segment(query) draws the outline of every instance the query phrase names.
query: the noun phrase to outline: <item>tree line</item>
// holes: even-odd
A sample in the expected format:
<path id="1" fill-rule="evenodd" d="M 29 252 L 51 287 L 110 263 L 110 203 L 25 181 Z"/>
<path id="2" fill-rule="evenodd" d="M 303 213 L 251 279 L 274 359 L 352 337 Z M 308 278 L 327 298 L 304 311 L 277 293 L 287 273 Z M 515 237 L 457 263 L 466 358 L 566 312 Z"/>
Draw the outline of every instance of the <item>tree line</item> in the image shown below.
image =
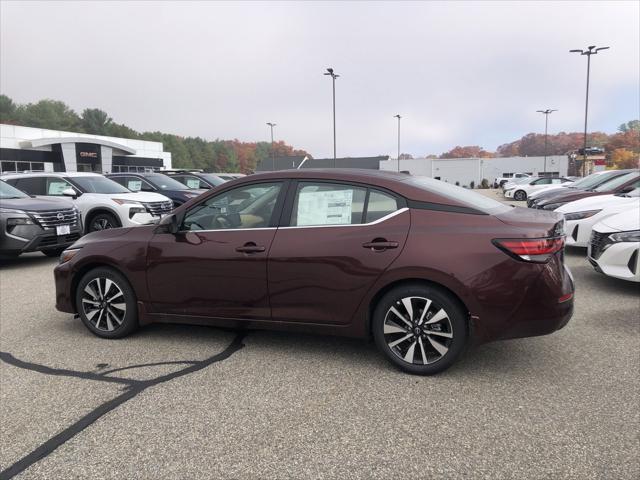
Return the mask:
<path id="1" fill-rule="evenodd" d="M 273 149 L 270 142 L 243 142 L 236 139 L 230 140 L 217 139 L 212 141 L 197 137 L 186 137 L 160 132 L 139 132 L 123 124 L 116 123 L 106 112 L 97 108 L 86 108 L 80 115 L 63 102 L 49 99 L 41 100 L 35 103 L 17 104 L 6 95 L 0 95 L 0 123 L 56 130 L 60 130 L 124 138 L 162 142 L 165 150 L 172 153 L 172 163 L 174 168 L 198 168 L 206 171 L 251 173 L 261 161 L 272 156 L 309 155 L 304 150 L 296 149 L 282 141 L 274 142 Z"/>

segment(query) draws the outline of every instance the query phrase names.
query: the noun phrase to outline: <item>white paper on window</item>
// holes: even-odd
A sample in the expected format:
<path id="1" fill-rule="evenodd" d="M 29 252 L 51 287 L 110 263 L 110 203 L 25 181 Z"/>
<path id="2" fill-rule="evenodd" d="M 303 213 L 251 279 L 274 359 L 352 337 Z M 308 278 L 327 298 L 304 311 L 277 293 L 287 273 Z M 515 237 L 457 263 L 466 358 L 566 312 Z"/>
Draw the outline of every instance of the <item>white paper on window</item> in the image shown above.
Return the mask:
<path id="1" fill-rule="evenodd" d="M 298 201 L 297 226 L 310 225 L 330 225 L 351 224 L 352 210 L 353 190 L 315 191 L 303 191 L 300 192 Z"/>
<path id="2" fill-rule="evenodd" d="M 48 187 L 48 195 L 62 195 L 64 190 L 71 187 L 65 182 L 51 182 Z"/>
<path id="3" fill-rule="evenodd" d="M 200 188 L 200 180 L 198 179 L 187 179 L 186 184 L 188 188 L 192 189 L 196 189 Z"/>
<path id="4" fill-rule="evenodd" d="M 131 180 L 127 182 L 127 188 L 132 191 L 140 191 L 142 187 L 142 181 L 138 180 Z"/>

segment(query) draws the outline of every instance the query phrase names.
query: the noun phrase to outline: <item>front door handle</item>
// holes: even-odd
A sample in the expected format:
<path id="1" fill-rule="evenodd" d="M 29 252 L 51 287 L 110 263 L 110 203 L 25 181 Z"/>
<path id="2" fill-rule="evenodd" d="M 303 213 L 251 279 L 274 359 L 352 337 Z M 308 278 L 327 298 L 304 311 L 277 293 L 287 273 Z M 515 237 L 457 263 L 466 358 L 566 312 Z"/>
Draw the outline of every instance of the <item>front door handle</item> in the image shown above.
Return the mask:
<path id="1" fill-rule="evenodd" d="M 266 251 L 264 246 L 259 246 L 252 242 L 249 242 L 244 245 L 239 247 L 236 247 L 236 252 L 245 253 L 257 253 Z"/>
<path id="2" fill-rule="evenodd" d="M 388 241 L 385 239 L 376 239 L 370 242 L 363 243 L 362 247 L 374 250 L 383 250 L 397 248 L 399 246 L 398 242 L 392 241 Z"/>

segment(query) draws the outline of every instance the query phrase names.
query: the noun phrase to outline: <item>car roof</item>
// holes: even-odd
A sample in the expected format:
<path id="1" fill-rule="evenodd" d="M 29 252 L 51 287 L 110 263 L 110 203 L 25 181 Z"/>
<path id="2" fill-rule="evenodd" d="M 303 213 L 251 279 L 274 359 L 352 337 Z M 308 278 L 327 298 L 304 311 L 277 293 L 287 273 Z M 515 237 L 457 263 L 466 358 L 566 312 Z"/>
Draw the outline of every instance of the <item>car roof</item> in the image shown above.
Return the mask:
<path id="1" fill-rule="evenodd" d="M 46 176 L 69 177 L 88 177 L 103 176 L 102 174 L 91 172 L 46 172 L 41 172 L 15 173 L 4 173 L 0 176 L 3 178 L 23 178 L 35 176 Z"/>

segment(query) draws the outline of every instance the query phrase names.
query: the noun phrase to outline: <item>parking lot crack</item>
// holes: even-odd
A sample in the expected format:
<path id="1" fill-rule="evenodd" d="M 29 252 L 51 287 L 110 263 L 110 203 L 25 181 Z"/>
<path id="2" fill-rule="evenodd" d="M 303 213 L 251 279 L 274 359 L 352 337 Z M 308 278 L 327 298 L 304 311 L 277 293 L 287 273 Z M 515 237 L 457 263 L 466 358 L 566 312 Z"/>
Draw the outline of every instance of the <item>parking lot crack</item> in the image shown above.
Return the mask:
<path id="1" fill-rule="evenodd" d="M 0 473 L 0 480 L 9 479 L 22 472 L 40 460 L 48 456 L 59 447 L 91 425 L 106 414 L 135 397 L 149 388 L 201 370 L 211 365 L 225 360 L 243 347 L 243 342 L 246 332 L 242 331 L 236 334 L 231 343 L 222 351 L 203 360 L 197 361 L 175 361 L 136 365 L 115 369 L 101 374 L 63 369 L 59 369 L 20 360 L 6 352 L 0 352 L 0 359 L 10 365 L 48 375 L 72 377 L 84 380 L 94 380 L 125 385 L 123 393 L 112 399 L 103 403 L 20 459 Z M 138 380 L 105 376 L 106 373 L 150 366 L 165 365 L 178 365 L 186 364 L 186 368 L 148 380 Z"/>

